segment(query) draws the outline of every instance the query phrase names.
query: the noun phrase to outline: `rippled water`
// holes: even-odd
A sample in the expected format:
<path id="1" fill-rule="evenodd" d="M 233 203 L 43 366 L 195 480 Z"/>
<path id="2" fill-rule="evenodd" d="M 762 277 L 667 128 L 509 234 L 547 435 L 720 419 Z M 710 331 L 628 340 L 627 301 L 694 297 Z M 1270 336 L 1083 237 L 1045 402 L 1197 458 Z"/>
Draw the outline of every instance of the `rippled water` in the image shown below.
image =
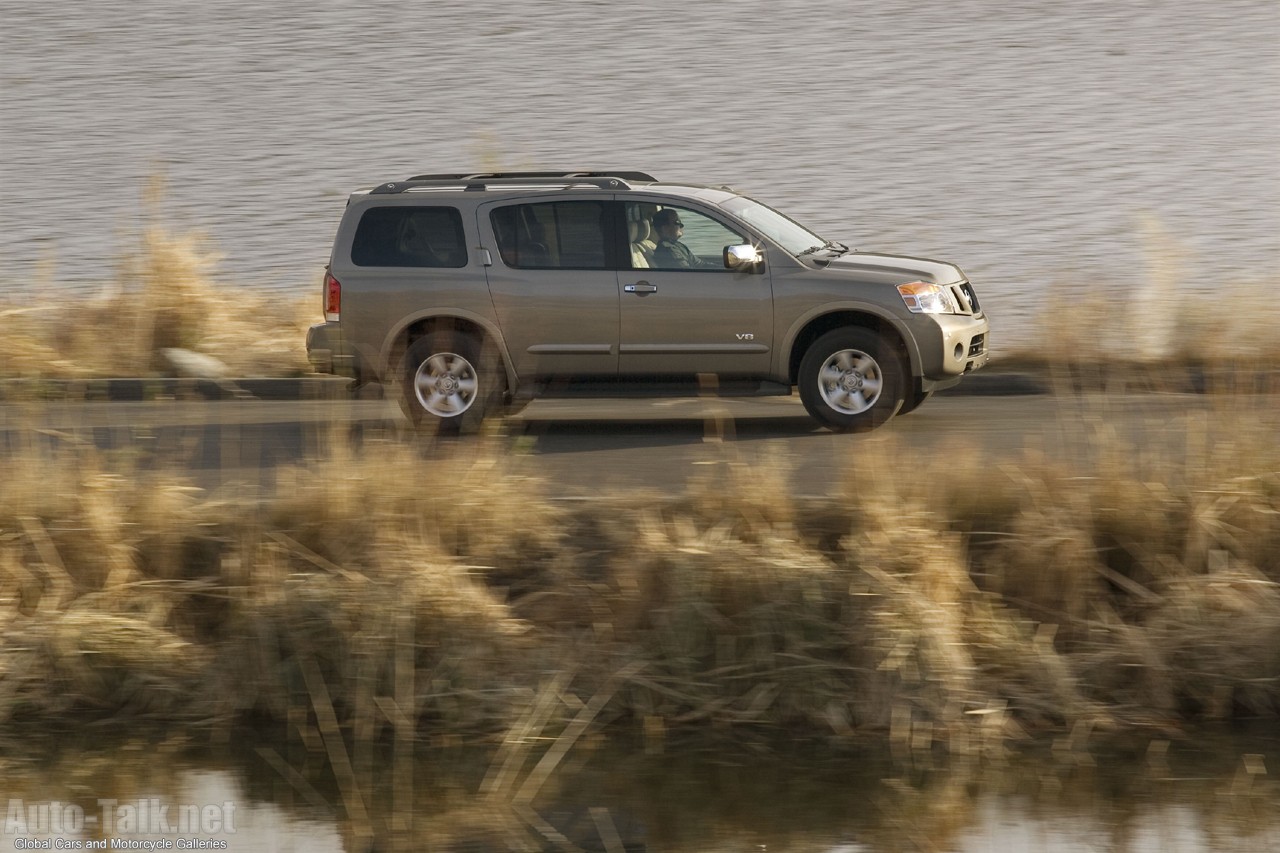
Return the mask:
<path id="1" fill-rule="evenodd" d="M 664 177 L 733 184 L 850 245 L 942 257 L 960 263 L 975 281 L 1005 341 L 1026 337 L 1041 294 L 1050 287 L 1140 283 L 1154 245 L 1138 224 L 1152 214 L 1186 257 L 1182 278 L 1188 291 L 1201 294 L 1268 279 L 1280 242 L 1280 9 L 1275 0 L 1061 0 L 914 2 L 607 2 L 548 0 L 532 3 L 404 2 L 103 0 L 74 5 L 0 0 L 0 255 L 6 291 L 29 287 L 44 259 L 54 261 L 54 282 L 82 288 L 103 281 L 139 220 L 144 179 L 161 170 L 171 180 L 166 210 L 178 225 L 206 230 L 225 256 L 220 272 L 231 283 L 303 292 L 314 287 L 346 195 L 353 188 L 423 171 L 512 167 L 642 168 Z"/>

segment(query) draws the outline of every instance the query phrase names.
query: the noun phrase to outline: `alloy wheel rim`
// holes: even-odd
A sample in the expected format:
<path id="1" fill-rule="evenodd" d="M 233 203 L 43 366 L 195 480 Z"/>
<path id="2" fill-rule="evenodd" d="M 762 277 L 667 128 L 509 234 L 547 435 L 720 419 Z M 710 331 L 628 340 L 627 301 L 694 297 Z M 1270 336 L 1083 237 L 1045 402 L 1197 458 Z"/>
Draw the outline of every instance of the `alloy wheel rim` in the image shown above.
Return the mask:
<path id="1" fill-rule="evenodd" d="M 418 365 L 413 378 L 413 390 L 418 403 L 429 414 L 443 418 L 455 417 L 465 412 L 474 402 L 479 384 L 475 369 L 465 357 L 454 353 L 435 353 Z"/>
<path id="2" fill-rule="evenodd" d="M 883 390 L 884 377 L 878 362 L 870 354 L 854 349 L 836 351 L 826 359 L 819 371 L 818 380 L 819 390 L 823 400 L 834 411 L 847 415 L 858 415 L 870 410 L 878 401 Z"/>

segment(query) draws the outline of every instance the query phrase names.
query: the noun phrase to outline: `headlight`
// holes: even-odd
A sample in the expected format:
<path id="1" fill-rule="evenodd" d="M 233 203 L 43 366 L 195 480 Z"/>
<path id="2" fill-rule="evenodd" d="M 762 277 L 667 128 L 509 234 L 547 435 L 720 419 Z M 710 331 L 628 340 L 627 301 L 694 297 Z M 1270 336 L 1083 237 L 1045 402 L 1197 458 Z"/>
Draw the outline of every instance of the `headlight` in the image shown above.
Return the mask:
<path id="1" fill-rule="evenodd" d="M 940 314 L 955 314 L 961 311 L 950 288 L 940 285 L 922 282 L 912 282 L 897 286 L 898 291 L 903 299 L 906 306 L 911 313 Z"/>

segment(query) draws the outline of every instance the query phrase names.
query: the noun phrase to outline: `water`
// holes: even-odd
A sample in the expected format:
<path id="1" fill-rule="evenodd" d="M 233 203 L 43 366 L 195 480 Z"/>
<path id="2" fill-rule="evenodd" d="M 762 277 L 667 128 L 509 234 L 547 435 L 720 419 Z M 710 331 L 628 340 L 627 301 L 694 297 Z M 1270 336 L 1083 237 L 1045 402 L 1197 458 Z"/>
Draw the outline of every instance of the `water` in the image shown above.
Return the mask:
<path id="1" fill-rule="evenodd" d="M 534 167 L 637 167 L 666 178 L 733 184 L 851 246 L 941 257 L 961 264 L 974 280 L 1004 343 L 1029 341 L 1046 290 L 1110 285 L 1130 290 L 1145 280 L 1152 253 L 1163 250 L 1140 226 L 1151 215 L 1182 255 L 1180 282 L 1191 295 L 1221 295 L 1243 283 L 1268 283 L 1280 241 L 1280 9 L 1275 0 L 1061 0 L 913 2 L 599 2 L 567 0 L 481 5 L 453 0 L 432 3 L 214 0 L 102 0 L 74 5 L 0 0 L 0 294 L 38 286 L 89 288 L 104 282 L 141 221 L 146 177 L 167 175 L 166 220 L 206 232 L 224 255 L 219 274 L 230 285 L 312 293 L 346 195 L 353 188 L 425 171 Z"/>
<path id="2" fill-rule="evenodd" d="M 3 758 L 0 799 L 7 806 L 0 853 L 19 849 L 19 838 L 69 842 L 102 839 L 223 842 L 236 853 L 443 850 L 572 849 L 547 840 L 561 838 L 588 850 L 614 850 L 601 842 L 608 832 L 634 850 L 704 853 L 708 851 L 805 851 L 813 853 L 931 850 L 965 853 L 1079 853 L 1102 850 L 1124 853 L 1203 853 L 1280 850 L 1280 790 L 1264 773 L 1277 759 L 1275 738 L 1211 737 L 1130 754 L 1037 748 L 1002 759 L 946 765 L 926 755 L 898 756 L 828 745 L 763 746 L 736 733 L 731 743 L 715 746 L 707 733 L 664 755 L 578 746 L 523 810 L 508 793 L 476 796 L 494 756 L 478 748 L 423 749 L 410 779 L 391 784 L 393 757 L 374 762 L 373 782 L 344 794 L 328 773 L 322 749 L 310 753 L 298 742 L 239 740 L 211 755 L 165 743 L 137 741 L 60 750 L 37 761 Z M 348 806 L 358 800 L 361 819 L 352 818 Z"/>

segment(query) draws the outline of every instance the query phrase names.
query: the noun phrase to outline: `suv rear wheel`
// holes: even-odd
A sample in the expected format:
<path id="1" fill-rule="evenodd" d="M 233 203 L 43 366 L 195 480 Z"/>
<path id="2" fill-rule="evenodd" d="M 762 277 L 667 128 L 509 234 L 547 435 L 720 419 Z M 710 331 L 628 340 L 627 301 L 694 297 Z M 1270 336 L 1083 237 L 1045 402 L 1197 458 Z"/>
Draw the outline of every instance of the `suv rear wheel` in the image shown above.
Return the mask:
<path id="1" fill-rule="evenodd" d="M 475 431 L 500 398 L 503 385 L 497 357 L 471 334 L 453 330 L 438 330 L 416 340 L 407 350 L 404 363 L 402 407 L 415 426 L 447 433 L 470 432 Z"/>
<path id="2" fill-rule="evenodd" d="M 802 402 L 812 417 L 831 429 L 840 432 L 870 430 L 888 421 L 903 406 L 906 390 L 905 371 L 900 357 L 892 345 L 876 332 L 861 328 L 842 328 L 824 334 L 811 345 L 803 357 L 799 368 L 798 383 Z"/>

